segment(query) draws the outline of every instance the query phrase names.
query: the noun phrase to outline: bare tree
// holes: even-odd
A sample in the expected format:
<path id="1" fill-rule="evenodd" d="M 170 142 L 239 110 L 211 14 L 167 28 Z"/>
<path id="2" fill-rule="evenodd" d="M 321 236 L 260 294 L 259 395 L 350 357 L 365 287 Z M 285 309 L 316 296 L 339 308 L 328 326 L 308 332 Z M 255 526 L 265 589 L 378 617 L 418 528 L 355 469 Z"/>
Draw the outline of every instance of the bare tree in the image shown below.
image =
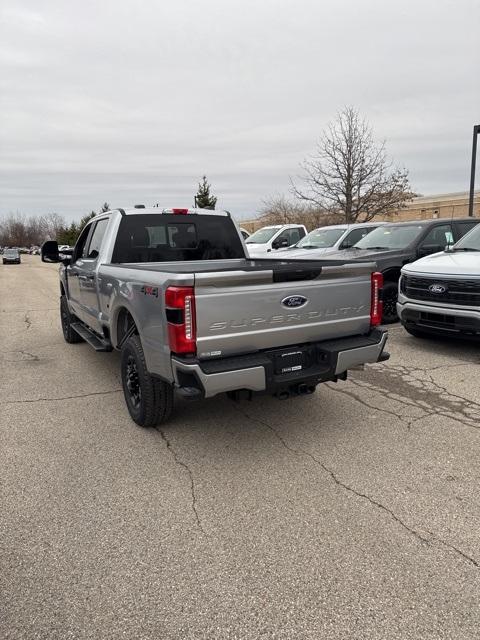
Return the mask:
<path id="1" fill-rule="evenodd" d="M 387 158 L 384 141 L 378 145 L 374 142 L 372 130 L 368 124 L 354 108 L 346 107 L 328 127 L 322 136 L 313 155 L 302 163 L 304 174 L 301 178 L 305 183 L 305 188 L 301 188 L 292 181 L 292 192 L 298 198 L 332 213 L 341 213 L 344 222 L 368 221 L 377 216 L 389 214 L 402 208 L 413 196 L 409 183 L 407 170 L 394 168 Z"/>
<path id="2" fill-rule="evenodd" d="M 260 222 L 265 225 L 280 224 L 303 224 L 310 230 L 322 226 L 341 223 L 343 220 L 343 216 L 333 213 L 333 214 L 314 204 L 307 202 L 301 202 L 288 200 L 285 196 L 275 196 L 265 200 L 259 216 Z"/>
<path id="3" fill-rule="evenodd" d="M 8 246 L 29 247 L 33 245 L 39 245 L 48 239 L 54 239 L 61 233 L 65 226 L 65 222 L 63 218 L 57 214 L 53 213 L 45 216 L 31 216 L 27 219 L 25 215 L 18 213 L 8 215 L 0 220 L 0 246 Z"/>
<path id="4" fill-rule="evenodd" d="M 43 240 L 47 239 L 51 239 L 55 240 L 65 227 L 65 219 L 60 215 L 56 213 L 51 213 L 40 217 L 40 223 L 42 227 L 43 235 Z"/>

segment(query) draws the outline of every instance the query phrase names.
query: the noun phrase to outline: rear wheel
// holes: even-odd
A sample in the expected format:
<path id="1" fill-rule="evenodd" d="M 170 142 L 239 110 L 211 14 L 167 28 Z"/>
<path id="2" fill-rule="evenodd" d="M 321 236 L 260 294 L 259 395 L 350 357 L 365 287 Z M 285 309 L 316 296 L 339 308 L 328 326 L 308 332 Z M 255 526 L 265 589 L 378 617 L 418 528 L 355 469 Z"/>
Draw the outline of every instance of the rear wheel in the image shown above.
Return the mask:
<path id="1" fill-rule="evenodd" d="M 399 320 L 396 306 L 398 297 L 398 284 L 395 282 L 385 282 L 382 291 L 383 307 L 382 324 L 390 324 L 398 321 Z"/>
<path id="2" fill-rule="evenodd" d="M 64 294 L 60 298 L 60 310 L 62 329 L 64 338 L 66 342 L 71 344 L 83 342 L 83 338 L 71 327 L 72 322 L 76 321 L 76 317 L 69 311 L 67 300 Z"/>
<path id="3" fill-rule="evenodd" d="M 127 339 L 121 350 L 121 378 L 126 404 L 132 419 L 139 425 L 143 427 L 153 427 L 160 424 L 168 419 L 173 409 L 173 386 L 163 381 L 152 377 L 148 372 L 140 339 L 138 335 L 134 335 Z"/>

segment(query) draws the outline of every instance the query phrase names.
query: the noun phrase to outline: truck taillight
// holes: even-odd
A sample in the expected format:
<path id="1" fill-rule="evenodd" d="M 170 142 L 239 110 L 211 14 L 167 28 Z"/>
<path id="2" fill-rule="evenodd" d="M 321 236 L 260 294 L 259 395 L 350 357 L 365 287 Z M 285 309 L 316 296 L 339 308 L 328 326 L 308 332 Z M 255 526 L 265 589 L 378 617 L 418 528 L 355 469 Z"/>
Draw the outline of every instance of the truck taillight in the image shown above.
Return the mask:
<path id="1" fill-rule="evenodd" d="M 374 327 L 380 325 L 381 323 L 383 312 L 383 303 L 381 299 L 381 290 L 383 286 L 383 275 L 379 272 L 375 272 L 371 274 L 371 299 L 370 322 L 371 326 Z"/>
<path id="2" fill-rule="evenodd" d="M 185 286 L 172 286 L 167 288 L 165 295 L 165 302 L 168 327 L 169 345 L 172 353 L 195 355 L 196 351 L 196 324 L 195 301 L 194 288 Z"/>

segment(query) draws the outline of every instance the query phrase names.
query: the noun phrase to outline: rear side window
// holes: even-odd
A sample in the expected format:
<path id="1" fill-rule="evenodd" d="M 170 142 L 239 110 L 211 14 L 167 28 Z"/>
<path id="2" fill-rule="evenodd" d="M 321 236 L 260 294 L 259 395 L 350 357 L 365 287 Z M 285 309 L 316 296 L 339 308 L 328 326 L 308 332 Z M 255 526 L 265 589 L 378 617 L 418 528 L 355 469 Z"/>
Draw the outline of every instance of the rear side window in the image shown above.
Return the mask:
<path id="1" fill-rule="evenodd" d="M 183 261 L 244 258 L 245 256 L 241 240 L 231 219 L 223 216 L 204 215 L 135 214 L 124 216 L 121 221 L 112 258 L 112 263 Z"/>
<path id="2" fill-rule="evenodd" d="M 477 223 L 472 221 L 473 222 L 457 222 L 456 225 L 458 232 L 458 238 L 462 237 L 474 227 L 478 224 Z"/>

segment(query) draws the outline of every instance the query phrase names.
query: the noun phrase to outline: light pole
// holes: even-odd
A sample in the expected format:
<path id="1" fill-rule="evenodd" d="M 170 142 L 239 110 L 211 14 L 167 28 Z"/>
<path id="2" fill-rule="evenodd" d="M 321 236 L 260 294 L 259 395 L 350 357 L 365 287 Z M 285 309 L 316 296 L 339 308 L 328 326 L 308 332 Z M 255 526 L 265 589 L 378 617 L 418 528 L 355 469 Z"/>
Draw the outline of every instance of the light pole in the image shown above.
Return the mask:
<path id="1" fill-rule="evenodd" d="M 469 217 L 473 217 L 474 194 L 475 178 L 476 163 L 477 147 L 477 138 L 480 133 L 480 125 L 475 125 L 473 128 L 472 156 L 471 165 L 470 189 L 469 198 L 469 211 L 468 213 Z"/>

